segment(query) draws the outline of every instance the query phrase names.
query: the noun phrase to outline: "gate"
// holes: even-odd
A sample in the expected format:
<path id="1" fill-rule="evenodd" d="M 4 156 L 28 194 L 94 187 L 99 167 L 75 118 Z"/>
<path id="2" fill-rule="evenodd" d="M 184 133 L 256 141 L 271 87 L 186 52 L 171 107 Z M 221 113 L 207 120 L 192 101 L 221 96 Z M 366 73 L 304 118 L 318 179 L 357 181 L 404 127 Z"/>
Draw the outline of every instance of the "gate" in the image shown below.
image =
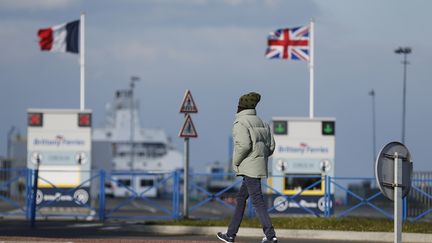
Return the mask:
<path id="1" fill-rule="evenodd" d="M 103 202 L 103 198 L 99 191 L 98 185 L 101 183 L 104 175 L 104 171 L 56 171 L 52 170 L 48 171 L 43 171 L 29 170 L 31 179 L 30 185 L 31 187 L 35 177 L 38 173 L 38 186 L 36 194 L 31 194 L 27 197 L 30 205 L 28 214 L 31 215 L 31 210 L 34 210 L 35 216 L 40 218 L 57 217 L 77 217 L 89 219 L 93 219 L 98 213 L 100 214 L 101 203 Z M 69 173 L 80 173 L 80 175 L 88 174 L 89 179 L 82 181 L 79 185 L 69 187 L 57 185 L 43 176 L 52 173 L 62 173 L 65 177 Z M 35 200 L 32 195 L 37 195 Z"/>
<path id="2" fill-rule="evenodd" d="M 407 213 L 409 218 L 411 222 L 417 221 L 423 218 L 430 217 L 432 212 L 432 172 L 414 172 L 413 177 L 411 190 L 407 198 L 407 202 L 408 206 L 407 209 Z"/>
<path id="3" fill-rule="evenodd" d="M 28 216 L 27 213 L 29 206 L 27 198 L 30 191 L 28 186 L 31 186 L 30 181 L 30 171 L 26 169 L 0 169 L 0 216 Z"/>
<path id="4" fill-rule="evenodd" d="M 189 213 L 194 213 L 193 216 L 199 218 L 226 218 L 231 216 L 236 204 L 236 194 L 242 181 L 240 178 L 234 179 L 236 174 L 230 173 L 193 173 L 190 175 L 192 179 L 189 187 L 190 195 L 189 201 L 195 201 L 195 204 L 189 208 Z M 263 178 L 261 181 L 264 198 L 267 203 L 269 213 L 280 213 L 288 208 L 298 208 L 298 210 L 315 216 L 319 216 L 331 210 L 326 208 L 324 200 L 331 200 L 331 196 L 327 197 L 323 190 L 322 195 L 314 197 L 302 196 L 303 193 L 323 183 L 324 179 L 320 176 L 307 176 L 303 175 L 299 176 L 290 175 L 289 178 L 299 178 L 314 179 L 313 182 L 291 195 L 287 195 L 276 189 Z M 254 208 L 248 199 L 247 216 L 250 218 L 254 216 Z M 316 201 L 308 204 L 302 203 L 307 199 Z M 323 203 L 322 212 L 319 208 L 319 201 Z M 284 176 L 273 176 L 272 179 Z M 323 199 L 318 201 L 318 197 Z M 281 207 L 285 209 L 280 210 Z"/>
<path id="5" fill-rule="evenodd" d="M 190 204 L 189 211 L 189 215 L 198 218 L 215 219 L 230 216 L 235 208 L 235 196 L 241 183 L 241 179 L 234 179 L 236 174 L 230 173 L 190 173 L 189 196 Z"/>
<path id="6" fill-rule="evenodd" d="M 267 187 L 268 191 L 267 196 L 270 197 L 268 201 L 273 202 L 268 209 L 268 213 L 281 213 L 287 210 L 299 209 L 294 213 L 305 213 L 313 215 L 318 217 L 322 214 L 327 212 L 324 201 L 319 199 L 320 198 L 327 200 L 326 194 L 327 188 L 325 181 L 325 177 L 312 175 L 311 176 L 303 175 L 289 175 L 285 176 L 273 176 L 269 178 L 272 182 L 276 178 L 283 178 L 284 180 L 292 178 L 312 179 L 313 182 L 311 182 L 296 190 L 289 194 L 284 193 L 276 189 L 267 182 L 270 180 L 263 180 L 262 184 L 264 191 Z M 302 195 L 306 192 L 320 185 L 324 185 L 325 188 L 322 194 L 320 193 L 313 197 L 314 196 Z M 324 203 L 321 211 L 319 203 L 322 202 Z M 309 200 L 314 202 L 309 203 L 304 201 Z"/>
<path id="7" fill-rule="evenodd" d="M 344 217 L 349 215 L 354 216 L 373 217 L 377 217 L 376 212 L 390 219 L 393 219 L 393 210 L 391 201 L 384 197 L 380 190 L 375 185 L 375 178 L 361 177 L 330 177 L 329 180 L 331 184 L 335 186 L 335 188 L 346 194 L 345 200 L 342 205 L 335 206 L 335 217 L 337 218 Z M 350 182 L 362 182 L 360 183 L 356 183 L 357 186 L 346 186 L 342 184 Z M 358 215 L 353 211 L 359 211 Z"/>
<path id="8" fill-rule="evenodd" d="M 179 205 L 180 197 L 179 192 L 180 184 L 178 171 L 168 172 L 141 172 L 113 172 L 106 177 L 103 189 L 102 196 L 105 200 L 101 206 L 101 219 L 108 219 L 115 218 L 120 219 L 175 219 L 179 218 Z M 152 180 L 147 178 L 155 178 Z"/>
<path id="9" fill-rule="evenodd" d="M 84 217 L 88 219 L 129 219 L 166 220 L 178 219 L 181 215 L 180 204 L 183 194 L 181 184 L 182 177 L 180 171 L 164 172 L 113 172 L 107 175 L 105 171 L 80 171 L 87 174 L 89 179 L 74 187 L 64 188 L 57 186 L 42 175 L 39 179 L 42 185 L 39 189 L 46 193 L 38 194 L 37 204 L 33 205 L 32 195 L 32 184 L 35 171 L 24 169 L 0 169 L 0 216 L 4 216 L 30 219 L 32 205 L 36 208 L 36 217 Z M 382 217 L 393 219 L 393 205 L 391 201 L 384 197 L 376 186 L 375 178 L 361 177 L 332 177 L 328 176 L 320 177 L 314 176 L 313 182 L 290 194 L 286 191 L 275 188 L 278 176 L 274 176 L 269 180 L 262 180 L 262 189 L 268 208 L 268 213 L 285 213 L 279 209 L 289 206 L 309 215 L 340 218 L 348 216 L 371 217 Z M 236 204 L 236 194 L 242 181 L 233 174 L 219 173 L 192 173 L 189 187 L 190 203 L 189 214 L 195 218 L 227 218 L 231 216 Z M 411 191 L 404 201 L 404 220 L 409 220 L 413 222 L 424 219 L 430 219 L 432 214 L 432 176 L 426 173 L 413 178 Z M 326 186 L 319 204 L 321 212 L 314 210 L 305 203 L 305 192 L 321 183 Z M 247 216 L 254 216 L 253 206 L 248 202 Z M 126 183 L 125 177 L 132 178 L 133 183 Z M 122 196 L 116 195 L 116 192 L 126 193 Z M 83 190 L 88 190 L 88 195 L 83 194 Z M 154 178 L 153 183 L 145 179 Z M 73 203 L 73 207 L 64 204 Z"/>

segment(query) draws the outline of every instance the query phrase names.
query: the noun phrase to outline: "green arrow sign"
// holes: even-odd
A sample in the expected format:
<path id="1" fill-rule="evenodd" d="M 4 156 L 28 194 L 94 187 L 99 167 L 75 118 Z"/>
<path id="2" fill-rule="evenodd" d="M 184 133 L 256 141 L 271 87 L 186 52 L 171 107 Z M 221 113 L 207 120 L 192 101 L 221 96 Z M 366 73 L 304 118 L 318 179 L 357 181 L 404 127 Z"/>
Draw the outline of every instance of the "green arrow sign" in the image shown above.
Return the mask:
<path id="1" fill-rule="evenodd" d="M 287 135 L 288 131 L 287 130 L 287 121 L 273 121 L 273 131 L 275 135 Z"/>
<path id="2" fill-rule="evenodd" d="M 335 122 L 333 121 L 323 121 L 322 124 L 322 135 L 335 135 Z"/>

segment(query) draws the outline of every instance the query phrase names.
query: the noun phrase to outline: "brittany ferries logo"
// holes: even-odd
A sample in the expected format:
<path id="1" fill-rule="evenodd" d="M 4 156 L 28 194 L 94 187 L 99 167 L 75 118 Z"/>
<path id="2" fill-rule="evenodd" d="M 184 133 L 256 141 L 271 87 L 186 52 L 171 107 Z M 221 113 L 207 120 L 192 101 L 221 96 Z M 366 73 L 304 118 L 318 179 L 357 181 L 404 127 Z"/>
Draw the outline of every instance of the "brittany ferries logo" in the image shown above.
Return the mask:
<path id="1" fill-rule="evenodd" d="M 80 145 L 80 146 L 85 144 L 85 141 L 81 139 L 68 139 L 66 138 L 62 135 L 58 135 L 54 137 L 56 138 L 34 138 L 33 141 L 33 145 L 52 146 L 58 146 L 56 147 L 63 146 L 67 146 Z"/>
<path id="2" fill-rule="evenodd" d="M 324 146 L 315 147 L 311 146 L 310 146 L 306 143 L 300 143 L 299 146 L 279 146 L 278 148 L 278 152 L 282 153 L 286 153 L 301 154 L 301 155 L 306 154 L 325 154 L 329 153 L 329 148 Z"/>

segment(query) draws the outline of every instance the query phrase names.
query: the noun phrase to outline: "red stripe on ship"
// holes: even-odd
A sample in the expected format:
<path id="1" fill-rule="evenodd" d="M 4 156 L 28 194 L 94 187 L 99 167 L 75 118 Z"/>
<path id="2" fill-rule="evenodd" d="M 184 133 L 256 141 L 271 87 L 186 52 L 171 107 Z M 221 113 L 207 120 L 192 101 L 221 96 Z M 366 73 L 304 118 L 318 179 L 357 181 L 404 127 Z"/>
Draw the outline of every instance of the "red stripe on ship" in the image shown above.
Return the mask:
<path id="1" fill-rule="evenodd" d="M 38 32 L 39 39 L 39 43 L 41 50 L 45 50 L 47 51 L 51 50 L 53 42 L 53 31 L 51 28 L 48 28 L 44 29 L 40 29 Z"/>

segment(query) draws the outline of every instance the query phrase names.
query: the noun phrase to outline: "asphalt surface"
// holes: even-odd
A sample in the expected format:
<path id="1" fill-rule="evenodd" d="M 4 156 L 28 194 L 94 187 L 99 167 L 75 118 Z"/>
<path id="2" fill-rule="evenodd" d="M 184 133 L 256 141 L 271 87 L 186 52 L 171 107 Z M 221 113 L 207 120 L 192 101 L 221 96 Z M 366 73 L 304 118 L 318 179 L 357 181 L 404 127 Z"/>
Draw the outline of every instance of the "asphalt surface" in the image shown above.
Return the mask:
<path id="1" fill-rule="evenodd" d="M 219 243 L 223 242 L 213 237 L 188 237 L 184 236 L 168 237 L 159 237 L 156 236 L 152 237 L 145 237 L 138 239 L 120 238 L 116 238 L 84 239 L 70 239 L 48 238 L 22 237 L 6 237 L 4 238 L 0 237 L 0 243 L 21 243 L 26 242 L 28 243 L 33 242 L 37 243 L 48 242 L 59 242 L 63 243 L 68 242 L 84 243 L 91 242 L 103 242 L 112 243 L 116 242 L 127 243 L 187 243 L 185 242 L 194 243 Z M 349 241 L 312 241 L 308 240 L 288 239 L 278 239 L 278 243 L 344 243 Z M 236 243 L 260 243 L 262 239 L 240 237 L 236 239 Z"/>
<path id="2" fill-rule="evenodd" d="M 38 221 L 36 227 L 32 229 L 27 221 L 17 220 L 0 220 L 0 243 L 5 242 L 11 243 L 14 242 L 18 243 L 25 242 L 36 242 L 40 243 L 45 242 L 112 242 L 137 243 L 141 242 L 146 243 L 183 243 L 187 242 L 215 243 L 222 242 L 214 236 L 178 235 L 157 235 L 136 231 L 136 224 L 117 222 L 112 222 L 103 224 L 93 222 L 61 221 Z M 292 242 L 301 243 L 349 243 L 349 241 L 304 240 L 284 238 L 279 238 L 279 243 L 288 243 Z M 261 238 L 253 237 L 238 236 L 235 242 L 242 243 L 246 243 L 261 242 Z"/>

